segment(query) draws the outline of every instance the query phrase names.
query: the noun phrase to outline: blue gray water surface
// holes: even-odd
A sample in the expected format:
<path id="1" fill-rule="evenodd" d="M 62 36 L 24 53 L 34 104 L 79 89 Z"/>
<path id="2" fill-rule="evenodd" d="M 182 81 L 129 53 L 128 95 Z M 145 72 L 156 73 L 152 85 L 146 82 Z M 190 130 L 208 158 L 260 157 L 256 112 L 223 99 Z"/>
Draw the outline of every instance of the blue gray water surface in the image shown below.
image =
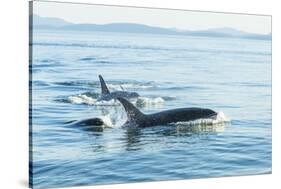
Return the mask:
<path id="1" fill-rule="evenodd" d="M 255 40 L 232 38 L 220 38 L 162 35 L 79 32 L 38 30 L 34 32 L 32 66 L 32 99 L 33 183 L 35 188 L 105 184 L 214 177 L 270 173 L 271 167 L 271 40 Z M 97 74 L 103 75 L 111 90 L 126 90 L 138 92 L 142 98 L 138 107 L 147 114 L 171 108 L 186 107 L 207 107 L 223 113 L 232 121 L 214 126 L 194 126 L 190 127 L 164 126 L 143 129 L 107 128 L 101 130 L 89 130 L 71 126 L 65 123 L 74 120 L 79 120 L 92 117 L 103 116 L 118 125 L 125 115 L 122 106 L 117 103 L 102 104 L 95 101 L 101 92 Z"/>

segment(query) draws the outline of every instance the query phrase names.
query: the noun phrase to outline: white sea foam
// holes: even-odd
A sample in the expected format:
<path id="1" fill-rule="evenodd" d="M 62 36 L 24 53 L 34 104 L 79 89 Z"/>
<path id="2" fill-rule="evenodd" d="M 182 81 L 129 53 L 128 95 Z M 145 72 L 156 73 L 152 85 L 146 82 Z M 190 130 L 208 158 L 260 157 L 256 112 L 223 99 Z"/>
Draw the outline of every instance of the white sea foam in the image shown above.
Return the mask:
<path id="1" fill-rule="evenodd" d="M 147 84 L 133 83 L 124 83 L 122 84 L 108 84 L 106 85 L 110 88 L 109 89 L 113 90 L 117 90 L 121 91 L 119 90 L 130 89 L 144 89 L 151 88 L 155 87 L 155 86 L 148 83 Z"/>
<path id="2" fill-rule="evenodd" d="M 101 106 L 114 106 L 119 105 L 119 102 L 116 100 L 112 99 L 112 100 L 107 101 L 101 100 L 103 101 L 98 101 L 96 100 L 94 104 L 94 105 Z"/>
<path id="3" fill-rule="evenodd" d="M 127 118 L 126 113 L 122 111 L 117 113 L 116 111 L 112 111 L 107 114 L 102 116 L 98 116 L 98 118 L 102 119 L 104 123 L 104 127 L 117 128 L 121 128 L 127 120 Z"/>
<path id="4" fill-rule="evenodd" d="M 184 122 L 178 122 L 174 124 L 177 126 L 186 126 L 203 125 L 212 125 L 221 124 L 227 122 L 231 121 L 230 120 L 223 112 L 218 112 L 218 113 L 215 117 L 211 118 L 198 119 L 196 120 Z"/>
<path id="5" fill-rule="evenodd" d="M 75 95 L 67 97 L 67 101 L 70 103 L 75 104 L 84 104 L 88 105 L 105 106 L 116 106 L 121 104 L 116 100 L 113 99 L 108 101 L 100 101 L 96 98 L 83 94 L 77 94 L 79 95 Z M 166 101 L 161 97 L 138 97 L 132 101 L 133 104 L 139 107 L 150 106 L 156 106 L 161 105 Z"/>
<path id="6" fill-rule="evenodd" d="M 222 112 L 218 112 L 217 117 L 216 115 L 216 120 L 218 120 L 220 122 L 230 122 L 231 120 Z"/>
<path id="7" fill-rule="evenodd" d="M 163 104 L 166 101 L 163 98 L 159 97 L 152 98 L 146 97 L 138 97 L 133 103 L 137 106 L 141 107 L 146 106 L 155 106 Z"/>
<path id="8" fill-rule="evenodd" d="M 107 127 L 112 127 L 110 128 L 114 127 L 114 123 L 113 125 L 110 115 L 108 114 L 109 115 L 99 116 L 97 117 L 101 119 L 102 119 L 104 123 L 104 126 Z"/>
<path id="9" fill-rule="evenodd" d="M 115 100 L 114 99 L 107 101 L 99 101 L 95 98 L 87 96 L 88 95 L 78 94 L 80 95 L 70 96 L 68 97 L 68 101 L 73 104 L 84 104 L 89 105 L 106 106 L 114 106 L 120 104 Z"/>
<path id="10" fill-rule="evenodd" d="M 223 132 L 225 128 L 225 123 L 230 121 L 230 119 L 226 117 L 224 113 L 223 112 L 219 112 L 216 117 L 212 118 L 204 119 L 200 119 L 192 121 L 186 122 L 178 122 L 174 124 L 176 127 L 178 133 L 187 132 L 203 133 L 216 132 Z"/>
<path id="11" fill-rule="evenodd" d="M 78 94 L 80 95 L 70 96 L 69 95 L 68 100 L 70 103 L 77 104 L 86 104 L 91 105 L 95 104 L 96 101 L 97 100 L 93 98 L 83 94 Z"/>

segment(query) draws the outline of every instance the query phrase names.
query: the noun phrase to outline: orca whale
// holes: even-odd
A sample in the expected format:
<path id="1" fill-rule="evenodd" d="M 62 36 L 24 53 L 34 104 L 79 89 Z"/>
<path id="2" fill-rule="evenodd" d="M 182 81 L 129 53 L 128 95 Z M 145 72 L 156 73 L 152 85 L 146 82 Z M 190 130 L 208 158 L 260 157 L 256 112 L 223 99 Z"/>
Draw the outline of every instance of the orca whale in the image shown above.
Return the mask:
<path id="1" fill-rule="evenodd" d="M 87 119 L 86 119 L 78 121 L 77 120 L 66 122 L 66 124 L 69 124 L 83 126 L 100 126 L 104 125 L 104 123 L 102 119 L 100 118 L 89 118 Z"/>
<path id="2" fill-rule="evenodd" d="M 116 91 L 110 92 L 102 76 L 100 75 L 99 74 L 99 78 L 101 85 L 101 97 L 97 99 L 100 101 L 105 100 L 103 101 L 107 101 L 118 98 L 119 97 L 125 98 L 127 99 L 136 98 L 140 96 L 139 94 L 135 92 L 121 91 Z"/>
<path id="3" fill-rule="evenodd" d="M 182 122 L 193 121 L 199 119 L 209 118 L 213 119 L 217 116 L 217 112 L 214 111 L 210 109 L 196 108 L 182 108 L 167 110 L 152 114 L 145 114 L 138 110 L 135 106 L 125 99 L 120 97 L 118 97 L 119 102 L 122 104 L 126 112 L 127 116 L 127 120 L 123 127 L 131 127 L 129 126 L 138 127 L 147 127 L 161 125 L 169 124 L 173 123 Z"/>
<path id="4" fill-rule="evenodd" d="M 106 124 L 102 119 L 97 117 L 98 118 L 91 118 L 80 120 L 75 120 L 66 122 L 64 123 L 70 127 L 77 128 L 79 128 L 86 131 L 103 131 L 105 127 L 106 128 L 110 128 L 110 126 L 106 125 Z"/>

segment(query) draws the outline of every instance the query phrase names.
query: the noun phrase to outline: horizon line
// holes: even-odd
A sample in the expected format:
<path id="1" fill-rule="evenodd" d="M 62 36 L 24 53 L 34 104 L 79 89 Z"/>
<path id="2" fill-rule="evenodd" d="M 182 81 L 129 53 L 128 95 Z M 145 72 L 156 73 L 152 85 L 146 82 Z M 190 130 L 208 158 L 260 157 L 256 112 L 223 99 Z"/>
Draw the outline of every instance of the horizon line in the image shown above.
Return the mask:
<path id="1" fill-rule="evenodd" d="M 71 25 L 81 25 L 86 24 L 91 25 L 102 25 L 119 24 L 132 24 L 141 25 L 145 26 L 158 28 L 165 29 L 178 32 L 186 32 L 190 31 L 192 32 L 201 31 L 205 31 L 217 29 L 231 29 L 236 30 L 236 31 L 250 34 L 261 35 L 272 35 L 272 32 L 264 33 L 265 34 L 250 32 L 246 31 L 232 27 L 227 26 L 223 27 L 210 27 L 206 29 L 202 29 L 198 30 L 194 29 L 182 29 L 175 27 L 163 27 L 146 24 L 134 22 L 111 22 L 100 24 L 87 22 L 75 23 L 64 18 L 43 16 L 33 13 L 32 12 L 32 16 L 37 16 L 42 18 L 59 19 L 65 22 L 67 22 Z"/>

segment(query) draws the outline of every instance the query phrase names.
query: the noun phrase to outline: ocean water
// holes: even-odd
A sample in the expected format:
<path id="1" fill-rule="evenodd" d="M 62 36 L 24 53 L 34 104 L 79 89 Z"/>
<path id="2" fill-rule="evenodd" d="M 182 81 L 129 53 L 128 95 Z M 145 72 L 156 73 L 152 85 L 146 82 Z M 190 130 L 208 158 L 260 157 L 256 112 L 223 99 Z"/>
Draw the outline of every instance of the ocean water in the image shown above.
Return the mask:
<path id="1" fill-rule="evenodd" d="M 271 173 L 272 158 L 271 125 L 271 40 L 255 40 L 232 38 L 217 38 L 184 36 L 112 33 L 35 30 L 32 45 L 32 63 L 30 67 L 32 74 L 31 88 L 32 94 L 32 127 L 30 134 L 32 141 L 32 177 L 33 187 L 38 188 L 105 184 L 216 177 Z M 99 73 L 103 76 L 111 91 L 118 90 L 126 90 L 138 93 L 142 96 L 132 101 L 143 113 L 152 113 L 167 109 L 183 107 L 200 107 L 209 108 L 219 112 L 224 121 L 217 124 L 164 125 L 142 129 L 120 128 L 127 118 L 122 106 L 116 101 L 96 102 L 100 94 Z M 66 123 L 75 120 L 80 120 L 92 117 L 101 117 L 112 128 L 96 129 L 83 129 Z"/>

